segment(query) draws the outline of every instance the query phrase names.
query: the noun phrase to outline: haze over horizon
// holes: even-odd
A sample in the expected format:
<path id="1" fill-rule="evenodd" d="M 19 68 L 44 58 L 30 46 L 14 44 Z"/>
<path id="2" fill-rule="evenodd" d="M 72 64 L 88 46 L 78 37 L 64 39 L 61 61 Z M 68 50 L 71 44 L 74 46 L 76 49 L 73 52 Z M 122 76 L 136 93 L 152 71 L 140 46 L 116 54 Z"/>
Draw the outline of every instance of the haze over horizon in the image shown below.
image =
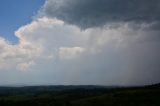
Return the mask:
<path id="1" fill-rule="evenodd" d="M 12 1 L 8 0 L 1 0 L 0 3 L 0 49 L 0 85 L 14 85 L 18 84 L 31 85 L 46 85 L 50 84 L 61 85 L 142 85 L 158 83 L 160 82 L 160 10 L 160 0 L 33 0 L 16 0 Z"/>

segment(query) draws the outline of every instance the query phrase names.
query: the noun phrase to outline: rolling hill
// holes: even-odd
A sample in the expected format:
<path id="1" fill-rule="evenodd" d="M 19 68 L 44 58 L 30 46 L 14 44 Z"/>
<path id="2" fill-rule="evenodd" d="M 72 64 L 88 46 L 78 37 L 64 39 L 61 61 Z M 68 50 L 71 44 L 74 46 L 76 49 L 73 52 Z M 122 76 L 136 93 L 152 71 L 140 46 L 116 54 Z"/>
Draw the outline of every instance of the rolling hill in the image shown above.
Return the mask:
<path id="1" fill-rule="evenodd" d="M 160 106 L 160 100 L 159 102 L 160 94 L 160 84 L 157 84 L 148 86 L 140 87 L 116 87 L 96 86 L 43 86 L 13 87 L 0 87 L 0 106 Z"/>

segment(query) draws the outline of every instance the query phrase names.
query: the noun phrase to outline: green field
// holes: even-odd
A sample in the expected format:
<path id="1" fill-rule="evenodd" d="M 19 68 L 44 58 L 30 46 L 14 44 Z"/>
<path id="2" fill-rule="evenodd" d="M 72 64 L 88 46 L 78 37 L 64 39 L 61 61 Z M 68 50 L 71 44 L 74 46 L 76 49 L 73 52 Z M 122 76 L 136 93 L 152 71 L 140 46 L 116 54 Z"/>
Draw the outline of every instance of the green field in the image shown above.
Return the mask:
<path id="1" fill-rule="evenodd" d="M 129 87 L 131 88 L 117 87 L 119 88 L 113 87 L 93 86 L 45 86 L 25 87 L 0 87 L 0 106 L 160 106 L 160 86 L 159 84 L 157 85 L 142 87 Z"/>

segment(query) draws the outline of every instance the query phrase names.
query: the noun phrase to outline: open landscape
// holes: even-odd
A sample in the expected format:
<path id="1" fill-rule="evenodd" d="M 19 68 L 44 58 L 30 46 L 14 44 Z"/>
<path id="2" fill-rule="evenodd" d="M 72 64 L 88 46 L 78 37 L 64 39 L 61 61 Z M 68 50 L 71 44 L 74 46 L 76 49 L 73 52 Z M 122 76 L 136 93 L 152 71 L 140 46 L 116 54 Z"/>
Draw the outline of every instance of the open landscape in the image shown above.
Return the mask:
<path id="1" fill-rule="evenodd" d="M 160 104 L 159 97 L 160 99 L 160 84 L 155 85 L 140 87 L 116 87 L 96 86 L 47 86 L 43 86 L 13 87 L 0 87 L 0 106 L 159 106 Z"/>
<path id="2" fill-rule="evenodd" d="M 0 0 L 0 106 L 160 106 L 160 0 Z"/>

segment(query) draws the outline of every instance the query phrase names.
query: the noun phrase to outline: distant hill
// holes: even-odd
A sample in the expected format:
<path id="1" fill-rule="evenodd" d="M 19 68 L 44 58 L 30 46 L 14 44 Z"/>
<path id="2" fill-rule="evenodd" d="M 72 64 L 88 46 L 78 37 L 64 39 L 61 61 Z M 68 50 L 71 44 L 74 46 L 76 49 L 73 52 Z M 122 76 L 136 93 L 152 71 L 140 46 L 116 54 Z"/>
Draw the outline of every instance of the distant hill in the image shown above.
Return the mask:
<path id="1" fill-rule="evenodd" d="M 153 84 L 155 85 L 151 85 L 142 87 L 116 87 L 96 86 L 91 85 L 85 86 L 71 86 L 73 85 L 67 86 L 36 86 L 16 87 L 0 87 L 0 106 L 160 106 L 159 97 L 160 99 L 160 84 Z"/>
<path id="2" fill-rule="evenodd" d="M 156 87 L 160 88 L 160 83 L 156 84 L 155 84 L 148 86 L 151 87 Z"/>

